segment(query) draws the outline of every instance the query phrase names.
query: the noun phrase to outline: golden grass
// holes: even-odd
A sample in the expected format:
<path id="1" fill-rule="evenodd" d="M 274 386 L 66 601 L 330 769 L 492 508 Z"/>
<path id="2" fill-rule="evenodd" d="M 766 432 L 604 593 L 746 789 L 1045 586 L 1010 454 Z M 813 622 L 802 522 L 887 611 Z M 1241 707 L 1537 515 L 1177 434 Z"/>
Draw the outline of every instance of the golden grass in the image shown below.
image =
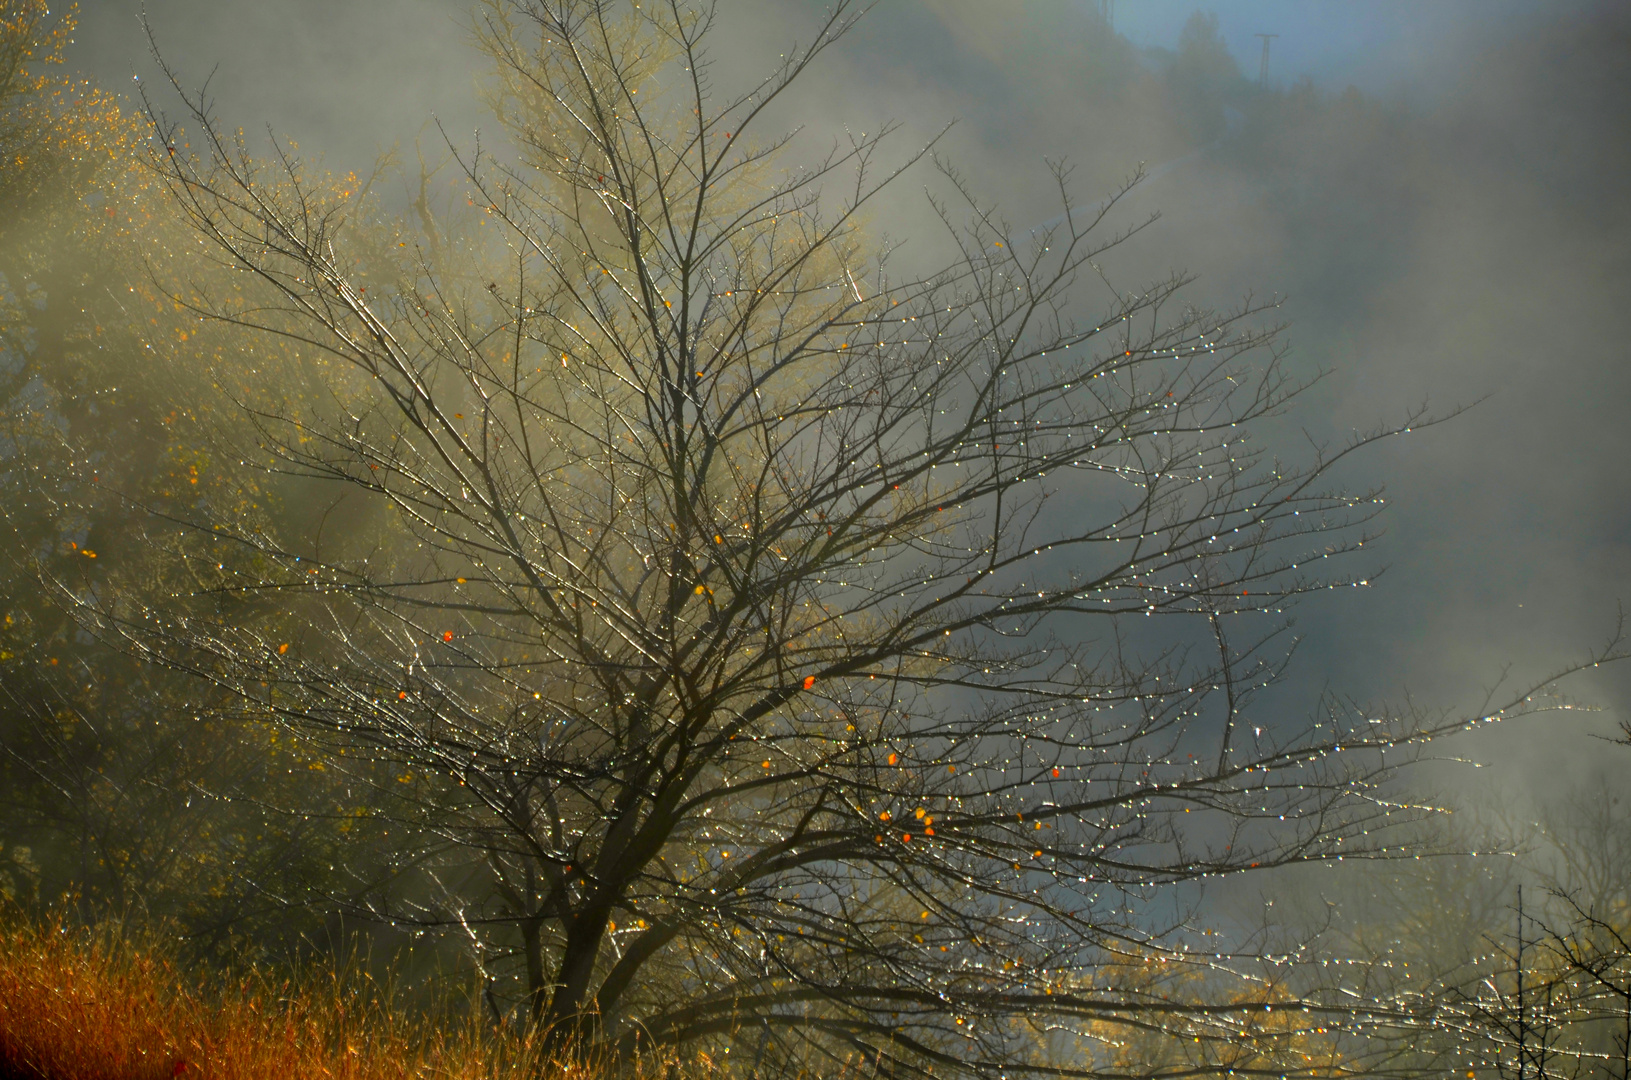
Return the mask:
<path id="1" fill-rule="evenodd" d="M 186 977 L 150 938 L 129 942 L 118 923 L 87 931 L 60 920 L 36 923 L 11 913 L 0 919 L 0 1080 L 157 1080 L 180 1077 L 220 1080 L 375 1080 L 411 1078 L 463 1080 L 546 1075 L 563 1080 L 594 1080 L 603 1070 L 543 1061 L 526 1041 L 497 1035 L 475 1016 L 439 1025 L 394 1012 L 377 986 L 364 977 L 324 971 L 297 981 L 280 981 L 255 970 L 229 984 Z"/>

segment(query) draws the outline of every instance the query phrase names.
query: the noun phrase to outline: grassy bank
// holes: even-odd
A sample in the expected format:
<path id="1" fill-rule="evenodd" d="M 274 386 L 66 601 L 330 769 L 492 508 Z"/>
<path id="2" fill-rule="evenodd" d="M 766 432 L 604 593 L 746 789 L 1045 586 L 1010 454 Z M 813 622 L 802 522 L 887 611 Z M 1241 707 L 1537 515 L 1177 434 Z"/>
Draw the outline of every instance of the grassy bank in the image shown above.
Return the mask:
<path id="1" fill-rule="evenodd" d="M 254 969 L 230 979 L 181 971 L 152 934 L 130 937 L 116 923 L 89 930 L 60 920 L 40 922 L 10 914 L 0 928 L 0 1080 L 141 1080 L 180 1077 L 256 1080 L 318 1078 L 365 1080 L 413 1077 L 477 1080 L 545 1073 L 567 1080 L 589 1080 L 592 1070 L 542 1062 L 526 1042 L 497 1034 L 476 1016 L 434 1022 L 393 1011 L 387 994 L 365 977 L 345 972 L 314 971 L 299 979 L 281 979 Z"/>

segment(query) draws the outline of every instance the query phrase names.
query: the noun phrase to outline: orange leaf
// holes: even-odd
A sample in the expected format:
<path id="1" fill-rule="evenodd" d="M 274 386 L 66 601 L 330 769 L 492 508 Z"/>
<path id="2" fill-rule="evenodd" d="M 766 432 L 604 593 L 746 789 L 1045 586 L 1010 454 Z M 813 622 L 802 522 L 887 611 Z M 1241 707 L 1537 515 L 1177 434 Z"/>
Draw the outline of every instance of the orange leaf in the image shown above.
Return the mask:
<path id="1" fill-rule="evenodd" d="M 277 650 L 280 655 L 286 654 L 289 648 L 289 643 L 281 643 Z"/>
<path id="2" fill-rule="evenodd" d="M 803 684 L 803 688 L 807 690 L 811 689 L 816 681 L 814 675 L 806 677 Z"/>
<path id="3" fill-rule="evenodd" d="M 450 631 L 446 631 L 443 635 L 442 640 L 445 642 L 450 642 L 453 638 L 454 634 Z"/>

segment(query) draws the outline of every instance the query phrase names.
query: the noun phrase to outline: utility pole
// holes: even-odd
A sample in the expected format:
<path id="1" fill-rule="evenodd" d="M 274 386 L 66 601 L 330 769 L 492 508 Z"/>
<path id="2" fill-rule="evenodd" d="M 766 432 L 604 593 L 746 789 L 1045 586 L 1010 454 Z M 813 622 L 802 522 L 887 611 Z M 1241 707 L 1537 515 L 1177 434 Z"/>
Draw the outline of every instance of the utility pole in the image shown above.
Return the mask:
<path id="1" fill-rule="evenodd" d="M 1281 35 L 1275 34 L 1260 33 L 1255 35 L 1263 40 L 1263 45 L 1260 65 L 1259 86 L 1267 89 L 1268 79 L 1271 41 Z"/>
<path id="2" fill-rule="evenodd" d="M 1114 21 L 1116 0 L 1098 0 L 1098 4 L 1099 14 L 1109 28 L 1114 30 Z"/>

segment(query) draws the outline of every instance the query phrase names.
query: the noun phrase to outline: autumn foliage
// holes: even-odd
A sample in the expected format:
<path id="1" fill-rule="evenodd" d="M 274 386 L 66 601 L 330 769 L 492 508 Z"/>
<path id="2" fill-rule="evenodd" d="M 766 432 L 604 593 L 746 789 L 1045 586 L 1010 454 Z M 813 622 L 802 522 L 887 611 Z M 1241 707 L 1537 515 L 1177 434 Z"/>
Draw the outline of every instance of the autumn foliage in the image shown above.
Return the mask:
<path id="1" fill-rule="evenodd" d="M 501 1076 L 554 1074 L 565 1080 L 591 1066 L 555 1067 L 542 1063 L 526 1041 L 504 1037 L 474 1014 L 452 1022 L 395 1012 L 380 985 L 354 972 L 326 968 L 292 980 L 255 969 L 231 978 L 194 976 L 183 970 L 156 938 L 114 923 L 91 931 L 59 919 L 39 923 L 12 915 L 0 931 L 0 1080 L 143 1080 L 184 1076 L 215 1080 L 324 1077 L 343 1079 L 430 1077 L 464 1080 Z"/>

